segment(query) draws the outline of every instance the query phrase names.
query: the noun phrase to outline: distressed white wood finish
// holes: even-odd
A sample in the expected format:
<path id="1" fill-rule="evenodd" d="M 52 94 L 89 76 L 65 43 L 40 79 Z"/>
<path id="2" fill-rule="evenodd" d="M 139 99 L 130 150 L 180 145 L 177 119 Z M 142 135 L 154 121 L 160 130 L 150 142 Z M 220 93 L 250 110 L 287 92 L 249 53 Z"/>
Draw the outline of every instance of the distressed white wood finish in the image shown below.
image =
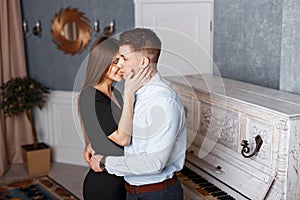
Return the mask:
<path id="1" fill-rule="evenodd" d="M 213 0 L 194 0 L 190 1 L 180 0 L 134 0 L 135 6 L 135 26 L 152 28 L 159 36 L 162 41 L 162 51 L 159 63 L 159 70 L 163 76 L 179 75 L 186 74 L 212 74 L 213 36 L 212 26 L 213 18 Z"/>
<path id="2" fill-rule="evenodd" d="M 46 106 L 42 110 L 36 109 L 34 111 L 34 117 L 36 126 L 38 132 L 39 140 L 44 142 L 48 144 L 51 148 L 52 154 L 52 161 L 66 163 L 81 165 L 86 165 L 86 164 L 83 158 L 84 142 L 77 113 L 77 93 L 66 91 L 51 91 L 51 92 L 47 100 Z"/>
<path id="3" fill-rule="evenodd" d="M 167 80 L 176 91 L 187 99 L 186 95 L 192 94 L 191 98 L 196 100 L 191 104 L 198 105 L 198 109 L 194 109 L 188 114 L 194 116 L 201 116 L 197 118 L 188 117 L 187 120 L 195 119 L 199 122 L 188 122 L 188 124 L 198 124 L 199 127 L 188 128 L 188 135 L 190 142 L 188 147 L 187 160 L 198 166 L 212 176 L 210 180 L 216 182 L 220 181 L 251 199 L 284 200 L 300 200 L 300 178 L 299 174 L 300 166 L 300 96 L 276 90 L 237 81 L 218 77 L 210 75 L 191 75 L 187 76 L 167 77 Z M 258 135 L 262 136 L 263 144 L 259 153 L 255 156 L 251 158 L 244 158 L 241 154 L 241 142 L 245 139 L 249 141 L 251 150 L 255 147 L 254 138 Z M 221 167 L 221 170 L 216 170 L 217 165 Z"/>

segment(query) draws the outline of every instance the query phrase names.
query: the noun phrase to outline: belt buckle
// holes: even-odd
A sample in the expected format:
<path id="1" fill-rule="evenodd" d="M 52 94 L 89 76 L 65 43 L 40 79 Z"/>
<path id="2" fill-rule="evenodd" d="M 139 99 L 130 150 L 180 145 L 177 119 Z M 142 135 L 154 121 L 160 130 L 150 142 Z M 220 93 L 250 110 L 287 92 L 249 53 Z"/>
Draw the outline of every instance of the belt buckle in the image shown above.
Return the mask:
<path id="1" fill-rule="evenodd" d="M 130 190 L 132 194 L 137 194 L 137 187 L 134 185 L 130 185 Z"/>
<path id="2" fill-rule="evenodd" d="M 171 178 L 166 180 L 165 185 L 166 188 L 168 188 L 173 185 L 176 181 L 175 182 L 174 176 Z"/>

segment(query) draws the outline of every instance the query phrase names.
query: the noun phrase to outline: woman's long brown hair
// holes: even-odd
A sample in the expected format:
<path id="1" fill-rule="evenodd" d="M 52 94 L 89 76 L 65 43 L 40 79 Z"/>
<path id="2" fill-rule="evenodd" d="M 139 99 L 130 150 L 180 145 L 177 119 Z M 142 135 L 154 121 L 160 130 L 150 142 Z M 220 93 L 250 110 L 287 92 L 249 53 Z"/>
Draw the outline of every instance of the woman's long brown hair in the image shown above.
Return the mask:
<path id="1" fill-rule="evenodd" d="M 89 55 L 88 63 L 86 73 L 84 84 L 83 83 L 82 89 L 87 88 L 85 87 L 96 85 L 104 80 L 107 73 L 112 62 L 114 56 L 115 56 L 119 49 L 119 44 L 117 40 L 113 38 L 109 38 L 104 36 L 102 36 L 95 41 L 92 46 Z"/>

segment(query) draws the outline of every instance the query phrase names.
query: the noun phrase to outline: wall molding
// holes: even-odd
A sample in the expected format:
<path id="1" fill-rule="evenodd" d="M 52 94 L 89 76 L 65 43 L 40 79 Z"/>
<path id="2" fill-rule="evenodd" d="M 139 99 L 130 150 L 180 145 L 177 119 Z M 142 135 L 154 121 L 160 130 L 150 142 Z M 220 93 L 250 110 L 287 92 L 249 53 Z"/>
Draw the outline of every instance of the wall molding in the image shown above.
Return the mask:
<path id="1" fill-rule="evenodd" d="M 34 116 L 36 128 L 37 128 L 39 141 L 44 142 L 50 146 L 52 153 L 52 161 L 80 165 L 86 165 L 83 156 L 84 146 L 84 139 L 82 134 L 79 120 L 77 112 L 77 100 L 78 94 L 77 92 L 63 91 L 52 91 L 47 99 L 46 106 L 41 110 L 37 108 L 34 111 Z"/>

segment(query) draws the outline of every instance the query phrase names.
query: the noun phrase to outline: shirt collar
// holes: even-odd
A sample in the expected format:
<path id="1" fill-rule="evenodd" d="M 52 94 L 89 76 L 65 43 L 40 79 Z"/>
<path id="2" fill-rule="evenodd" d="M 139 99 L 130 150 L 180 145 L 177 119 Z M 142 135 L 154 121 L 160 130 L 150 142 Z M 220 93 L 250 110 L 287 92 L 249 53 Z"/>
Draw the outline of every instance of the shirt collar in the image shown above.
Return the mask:
<path id="1" fill-rule="evenodd" d="M 159 73 L 157 72 L 145 85 L 138 90 L 137 89 L 136 95 L 138 95 L 142 94 L 145 90 L 145 89 L 151 85 L 159 82 L 160 80 L 161 82 L 161 77 Z"/>

